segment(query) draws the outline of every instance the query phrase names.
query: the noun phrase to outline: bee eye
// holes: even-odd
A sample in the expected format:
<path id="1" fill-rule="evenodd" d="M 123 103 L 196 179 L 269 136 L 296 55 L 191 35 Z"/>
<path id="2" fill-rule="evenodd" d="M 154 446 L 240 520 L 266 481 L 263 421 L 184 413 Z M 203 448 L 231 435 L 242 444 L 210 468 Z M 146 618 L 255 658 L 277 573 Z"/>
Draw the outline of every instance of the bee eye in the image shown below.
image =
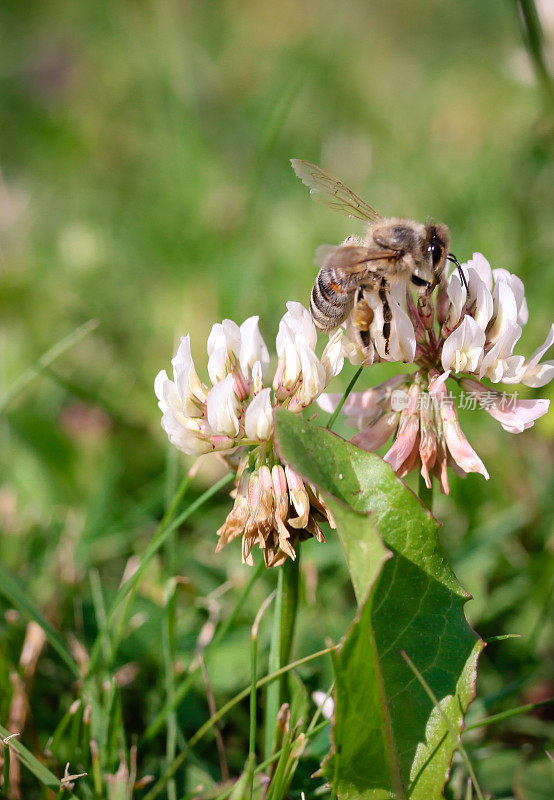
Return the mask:
<path id="1" fill-rule="evenodd" d="M 443 250 L 435 234 L 431 239 L 431 240 L 427 249 L 428 253 L 430 254 L 432 259 L 433 267 L 435 267 L 441 259 Z"/>

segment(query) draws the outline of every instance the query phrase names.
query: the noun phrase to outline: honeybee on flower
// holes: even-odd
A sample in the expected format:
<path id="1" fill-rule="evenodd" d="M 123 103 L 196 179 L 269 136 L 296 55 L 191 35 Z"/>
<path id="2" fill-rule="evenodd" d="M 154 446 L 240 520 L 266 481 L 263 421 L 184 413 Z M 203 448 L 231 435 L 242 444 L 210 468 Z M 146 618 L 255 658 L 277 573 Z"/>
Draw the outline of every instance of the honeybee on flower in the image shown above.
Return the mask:
<path id="1" fill-rule="evenodd" d="M 400 477 L 419 467 L 429 489 L 433 473 L 437 477 L 443 494 L 449 491 L 447 466 L 462 474 L 477 472 L 488 478 L 486 467 L 469 443 L 461 428 L 453 398 L 447 390 L 446 381 L 451 378 L 508 432 L 518 433 L 530 427 L 548 411 L 549 401 L 545 399 L 518 399 L 516 392 L 506 403 L 506 393 L 497 391 L 482 383 L 483 379 L 511 386 L 521 384 L 535 388 L 544 386 L 554 378 L 554 361 L 540 361 L 554 342 L 554 324 L 543 343 L 528 360 L 512 352 L 529 317 L 523 284 L 519 277 L 504 269 L 492 269 L 483 254 L 475 253 L 472 259 L 461 265 L 462 274 L 453 272 L 444 287 L 439 287 L 425 317 L 417 307 L 409 291 L 400 286 L 391 307 L 401 322 L 390 327 L 393 332 L 388 354 L 378 334 L 373 341 L 373 361 L 401 361 L 415 364 L 418 370 L 411 374 L 404 373 L 364 392 L 350 394 L 342 409 L 350 424 L 359 430 L 351 441 L 368 451 L 377 450 L 395 433 L 395 440 L 384 458 Z M 342 344 L 344 353 L 354 364 L 367 363 L 368 346 L 361 347 L 351 322 L 347 319 Z M 340 395 L 322 395 L 317 402 L 326 411 L 334 411 L 340 400 Z"/>
<path id="2" fill-rule="evenodd" d="M 334 526 L 331 515 L 315 487 L 305 483 L 293 470 L 281 463 L 273 447 L 273 409 L 278 405 L 297 413 L 309 406 L 342 368 L 344 359 L 341 344 L 343 331 L 339 330 L 331 337 L 320 358 L 316 354 L 317 333 L 309 313 L 299 302 L 287 302 L 287 311 L 280 322 L 276 342 L 278 363 L 271 385 L 265 383 L 270 354 L 258 328 L 259 317 L 251 317 L 239 326 L 229 319 L 214 325 L 207 341 L 209 385 L 199 379 L 192 359 L 189 335 L 183 337 L 173 360 L 173 381 L 163 369 L 155 378 L 155 390 L 162 413 L 162 425 L 171 443 L 184 453 L 197 456 L 217 451 L 236 472 L 233 508 L 219 532 L 218 549 L 242 534 L 242 559 L 252 565 L 252 549 L 256 544 L 263 550 L 266 566 L 276 566 L 289 557 L 295 559 L 295 542 L 313 536 L 324 542 L 319 522 L 327 521 Z"/>

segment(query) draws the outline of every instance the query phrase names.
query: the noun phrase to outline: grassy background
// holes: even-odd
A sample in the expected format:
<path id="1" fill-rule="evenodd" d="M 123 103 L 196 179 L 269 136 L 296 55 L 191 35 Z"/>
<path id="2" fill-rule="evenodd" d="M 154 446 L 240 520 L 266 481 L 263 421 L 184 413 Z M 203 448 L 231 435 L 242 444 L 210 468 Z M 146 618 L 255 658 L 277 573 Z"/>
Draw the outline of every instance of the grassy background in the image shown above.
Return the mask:
<path id="1" fill-rule="evenodd" d="M 438 218 L 450 226 L 455 254 L 464 261 L 476 250 L 524 278 L 531 314 L 522 342 L 526 355 L 542 342 L 552 318 L 554 287 L 554 173 L 552 121 L 523 49 L 514 2 L 415 0 L 411 2 L 187 2 L 51 2 L 2 4 L 0 11 L 1 160 L 0 207 L 0 395 L 46 350 L 91 317 L 99 326 L 14 397 L 0 419 L 0 515 L 2 564 L 82 661 L 93 645 L 104 605 L 110 606 L 125 569 L 143 556 L 170 496 L 191 463 L 168 452 L 152 390 L 155 372 L 169 364 L 177 336 L 190 331 L 197 364 L 205 365 L 205 342 L 213 321 L 260 314 L 262 331 L 271 344 L 287 299 L 307 300 L 315 272 L 314 247 L 360 231 L 357 224 L 312 203 L 287 163 L 290 156 L 315 160 L 343 179 L 385 214 Z M 28 703 L 21 740 L 39 756 L 71 703 L 81 692 L 95 698 L 102 773 L 113 773 L 167 699 L 169 664 L 175 661 L 178 684 L 205 622 L 227 618 L 252 573 L 240 564 L 238 544 L 214 556 L 215 533 L 231 504 L 224 490 L 181 528 L 149 563 L 128 608 L 128 621 L 103 651 L 99 671 L 84 690 L 49 645 L 27 674 L 20 660 L 29 619 L 5 597 L 0 602 L 0 722 L 7 727 L 15 696 Z M 493 642 L 483 656 L 473 719 L 553 696 L 553 415 L 542 419 L 530 432 L 511 437 L 486 415 L 466 411 L 462 424 L 491 472 L 491 480 L 452 478 L 452 495 L 437 502 L 437 515 L 444 523 L 443 544 L 458 576 L 475 597 L 467 606 L 471 622 L 484 637 L 519 632 L 525 638 Z M 466 735 L 477 773 L 494 797 L 550 798 L 552 770 L 543 751 L 554 743 L 552 706 Z M 336 540 L 307 544 L 303 557 L 304 594 L 294 655 L 300 657 L 339 639 L 354 612 L 351 588 Z M 218 706 L 248 683 L 249 625 L 277 576 L 263 575 L 208 667 Z M 210 715 L 201 680 L 165 729 L 148 741 L 139 740 L 139 774 L 160 774 L 165 758 Z M 221 778 L 214 740 L 207 737 L 178 774 L 174 798 Z M 247 748 L 247 704 L 230 714 L 224 731 L 231 774 L 239 774 Z M 48 763 L 59 776 L 67 759 L 75 771 L 91 771 L 90 755 L 69 725 Z M 322 733 L 299 770 L 293 797 L 319 784 L 309 778 L 327 744 Z M 316 661 L 301 672 L 309 688 L 327 689 L 332 674 L 329 662 Z M 191 502 L 221 473 L 209 463 L 200 470 L 186 496 Z M 177 591 L 173 650 L 166 584 L 174 574 L 187 578 Z M 21 777 L 22 798 L 48 796 L 25 769 Z M 90 778 L 76 788 L 79 797 L 111 796 L 110 783 L 94 796 Z M 547 55 L 553 53 L 552 13 L 544 15 Z M 460 797 L 463 775 L 456 765 L 449 796 Z M 385 366 L 364 373 L 365 386 L 388 375 Z M 353 374 L 349 367 L 337 381 L 337 392 Z M 264 658 L 270 633 L 262 629 L 261 650 Z M 551 386 L 529 395 L 554 397 Z"/>

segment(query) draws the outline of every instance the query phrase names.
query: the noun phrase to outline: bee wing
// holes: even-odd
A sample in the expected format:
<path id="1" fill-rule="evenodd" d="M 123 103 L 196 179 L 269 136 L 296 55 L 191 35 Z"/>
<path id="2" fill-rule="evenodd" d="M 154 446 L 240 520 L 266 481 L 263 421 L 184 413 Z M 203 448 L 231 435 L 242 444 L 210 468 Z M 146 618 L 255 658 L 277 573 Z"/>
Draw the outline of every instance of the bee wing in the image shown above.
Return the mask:
<path id="1" fill-rule="evenodd" d="M 314 199 L 331 208 L 343 212 L 352 217 L 365 221 L 373 221 L 382 218 L 380 214 L 359 197 L 341 181 L 311 162 L 298 159 L 291 159 L 292 166 L 297 176 L 310 190 L 310 194 L 314 196 Z"/>
<path id="2" fill-rule="evenodd" d="M 315 262 L 317 266 L 330 267 L 340 270 L 346 274 L 350 275 L 367 270 L 370 262 L 395 258 L 399 255 L 396 251 L 386 249 L 376 246 L 369 246 L 347 245 L 343 246 L 323 245 L 317 248 L 315 255 Z"/>

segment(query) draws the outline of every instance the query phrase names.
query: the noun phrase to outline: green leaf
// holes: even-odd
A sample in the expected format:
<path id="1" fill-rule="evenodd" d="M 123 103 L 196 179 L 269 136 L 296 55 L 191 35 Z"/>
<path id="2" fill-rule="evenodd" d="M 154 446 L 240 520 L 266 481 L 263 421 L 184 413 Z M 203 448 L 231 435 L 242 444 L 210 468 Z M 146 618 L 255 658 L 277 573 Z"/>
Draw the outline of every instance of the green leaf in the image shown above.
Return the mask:
<path id="1" fill-rule="evenodd" d="M 359 607 L 358 615 L 346 635 L 336 659 L 334 750 L 322 766 L 339 798 L 351 800 L 380 800 L 386 798 L 425 800 L 441 798 L 453 753 L 457 746 L 465 712 L 474 695 L 476 663 L 483 644 L 466 623 L 462 607 L 469 597 L 448 566 L 438 542 L 438 523 L 381 458 L 357 448 L 336 435 L 285 411 L 276 413 L 277 444 L 284 460 L 322 491 L 335 518 L 346 555 Z M 436 707 L 403 658 L 402 651 L 408 655 L 438 700 L 441 708 Z"/>

